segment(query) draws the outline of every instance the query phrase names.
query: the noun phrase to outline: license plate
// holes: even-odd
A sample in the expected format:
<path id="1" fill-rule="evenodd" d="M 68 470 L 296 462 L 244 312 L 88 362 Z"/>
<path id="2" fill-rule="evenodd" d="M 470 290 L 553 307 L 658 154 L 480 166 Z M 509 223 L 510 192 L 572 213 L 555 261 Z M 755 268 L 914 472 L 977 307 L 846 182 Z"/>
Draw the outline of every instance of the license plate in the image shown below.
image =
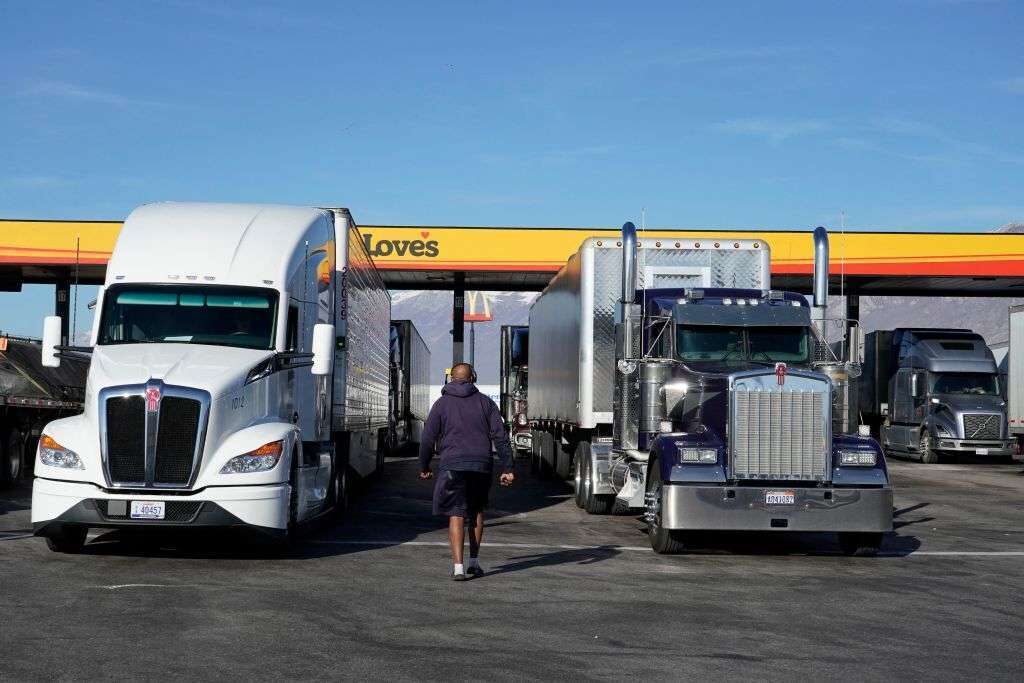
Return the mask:
<path id="1" fill-rule="evenodd" d="M 976 454 L 979 455 L 988 455 L 989 453 L 989 449 L 987 448 L 980 448 L 976 449 Z"/>
<path id="2" fill-rule="evenodd" d="M 795 493 L 792 491 L 767 491 L 765 494 L 765 503 L 768 505 L 791 505 L 795 504 Z"/>
<path id="3" fill-rule="evenodd" d="M 159 520 L 165 517 L 165 501 L 131 501 L 130 519 L 154 519 Z"/>

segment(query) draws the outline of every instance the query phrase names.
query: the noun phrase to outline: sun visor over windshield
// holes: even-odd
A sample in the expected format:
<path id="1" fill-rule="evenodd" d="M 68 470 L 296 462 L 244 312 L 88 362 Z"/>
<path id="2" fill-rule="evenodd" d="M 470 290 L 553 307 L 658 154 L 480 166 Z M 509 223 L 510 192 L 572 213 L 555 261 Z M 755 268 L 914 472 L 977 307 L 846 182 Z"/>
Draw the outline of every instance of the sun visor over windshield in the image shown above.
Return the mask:
<path id="1" fill-rule="evenodd" d="M 674 307 L 674 320 L 678 323 L 696 325 L 742 326 L 810 326 L 809 308 L 803 306 L 777 305 L 773 306 L 761 304 L 754 306 L 748 305 L 717 305 L 681 304 Z"/>

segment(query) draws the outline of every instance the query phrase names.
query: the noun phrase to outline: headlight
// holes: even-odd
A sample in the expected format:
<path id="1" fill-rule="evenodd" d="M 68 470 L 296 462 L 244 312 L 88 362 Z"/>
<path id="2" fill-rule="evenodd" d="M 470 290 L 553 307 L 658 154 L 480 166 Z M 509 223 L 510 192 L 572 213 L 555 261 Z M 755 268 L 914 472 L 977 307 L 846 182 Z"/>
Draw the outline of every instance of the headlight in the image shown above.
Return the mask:
<path id="1" fill-rule="evenodd" d="M 528 421 L 527 417 L 524 413 L 520 413 L 516 415 L 515 420 L 517 425 L 522 427 L 528 425 Z"/>
<path id="2" fill-rule="evenodd" d="M 877 456 L 874 451 L 862 450 L 853 450 L 851 451 L 839 451 L 839 464 L 842 466 L 874 466 L 877 461 Z"/>
<path id="3" fill-rule="evenodd" d="M 254 450 L 244 454 L 234 457 L 226 463 L 220 472 L 221 474 L 261 472 L 273 469 L 279 461 L 283 448 L 283 439 L 265 444 Z"/>
<path id="4" fill-rule="evenodd" d="M 84 466 L 76 453 L 64 447 L 48 435 L 43 435 L 39 443 L 39 454 L 40 460 L 43 464 L 48 466 L 69 469 L 84 469 Z"/>
<path id="5" fill-rule="evenodd" d="M 718 454 L 717 449 L 709 448 L 684 448 L 680 450 L 680 458 L 682 462 L 687 463 L 714 464 L 718 462 Z"/>

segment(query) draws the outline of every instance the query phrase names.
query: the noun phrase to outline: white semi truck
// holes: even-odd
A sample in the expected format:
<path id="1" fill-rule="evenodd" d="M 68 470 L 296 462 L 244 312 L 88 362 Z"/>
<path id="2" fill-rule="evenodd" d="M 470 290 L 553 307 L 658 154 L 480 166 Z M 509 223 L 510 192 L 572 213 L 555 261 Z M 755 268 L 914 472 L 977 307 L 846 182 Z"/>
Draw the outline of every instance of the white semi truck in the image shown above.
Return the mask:
<path id="1" fill-rule="evenodd" d="M 37 450 L 31 516 L 34 531 L 56 552 L 80 551 L 90 527 L 245 528 L 277 542 L 287 542 L 301 522 L 345 508 L 351 476 L 367 477 L 381 467 L 383 454 L 376 446 L 388 427 L 390 298 L 347 210 L 264 205 L 166 203 L 141 206 L 126 218 L 99 294 L 90 349 L 59 346 L 59 317 L 44 322 L 43 363 L 53 367 L 70 354 L 92 352 L 83 414 L 50 422 L 43 430 Z"/>

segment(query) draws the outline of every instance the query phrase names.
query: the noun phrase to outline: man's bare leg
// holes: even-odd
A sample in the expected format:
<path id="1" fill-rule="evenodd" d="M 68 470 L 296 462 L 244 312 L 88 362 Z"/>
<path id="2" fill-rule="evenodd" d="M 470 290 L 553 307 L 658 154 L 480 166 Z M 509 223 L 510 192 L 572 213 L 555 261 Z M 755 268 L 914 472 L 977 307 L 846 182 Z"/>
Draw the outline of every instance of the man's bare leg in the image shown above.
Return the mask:
<path id="1" fill-rule="evenodd" d="M 449 517 L 449 538 L 453 560 L 453 564 L 462 566 L 464 554 L 465 520 L 461 515 Z"/>
<path id="2" fill-rule="evenodd" d="M 470 558 L 477 558 L 482 541 L 483 535 L 483 526 L 484 516 L 483 512 L 478 512 L 475 517 L 470 523 L 474 524 L 469 537 L 470 553 Z"/>

